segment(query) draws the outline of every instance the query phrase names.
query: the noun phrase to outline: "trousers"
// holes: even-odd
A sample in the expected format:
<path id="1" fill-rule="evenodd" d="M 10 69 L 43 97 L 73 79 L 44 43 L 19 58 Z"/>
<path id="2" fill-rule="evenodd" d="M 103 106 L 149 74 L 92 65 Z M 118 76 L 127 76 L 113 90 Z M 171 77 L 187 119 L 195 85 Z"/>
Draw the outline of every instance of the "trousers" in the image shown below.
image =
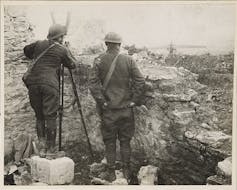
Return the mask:
<path id="1" fill-rule="evenodd" d="M 49 147 L 53 147 L 55 146 L 56 134 L 56 130 L 57 126 L 56 124 L 57 114 L 59 106 L 59 94 L 57 90 L 47 85 L 30 85 L 28 89 L 29 89 L 29 97 L 31 106 L 33 109 L 35 113 L 36 119 L 36 127 L 37 135 L 39 139 L 44 139 L 46 136 L 46 140 Z"/>
<path id="2" fill-rule="evenodd" d="M 122 160 L 122 162 L 127 163 L 129 163 L 130 159 L 131 151 L 130 142 L 132 138 L 134 135 L 135 128 L 134 121 L 134 117 L 132 108 L 125 108 L 123 109 L 108 109 L 102 110 L 101 119 L 102 120 L 101 131 L 103 138 L 103 139 L 105 146 L 105 154 L 107 161 L 109 165 L 114 165 L 116 158 L 116 140 L 118 139 L 120 143 L 120 152 Z"/>

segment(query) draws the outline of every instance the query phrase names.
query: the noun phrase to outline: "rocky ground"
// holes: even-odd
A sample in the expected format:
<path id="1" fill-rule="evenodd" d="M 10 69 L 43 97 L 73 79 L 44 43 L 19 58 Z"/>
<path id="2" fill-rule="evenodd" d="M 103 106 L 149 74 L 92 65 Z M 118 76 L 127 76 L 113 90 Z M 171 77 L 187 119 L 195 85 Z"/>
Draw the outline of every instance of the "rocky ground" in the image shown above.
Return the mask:
<path id="1" fill-rule="evenodd" d="M 146 104 L 147 110 L 142 107 L 135 108 L 136 129 L 135 136 L 132 142 L 133 154 L 132 158 L 133 178 L 133 185 L 138 183 L 137 175 L 140 167 L 150 164 L 158 167 L 158 184 L 206 184 L 208 178 L 210 184 L 230 184 L 228 171 L 223 173 L 218 170 L 218 163 L 231 156 L 232 110 L 233 66 L 233 54 L 221 55 L 216 56 L 207 54 L 198 56 L 182 55 L 170 55 L 165 58 L 160 58 L 160 55 L 152 54 L 147 50 L 139 52 L 133 55 L 143 74 L 153 86 L 152 96 L 146 97 Z M 11 151 L 12 146 L 7 143 L 9 139 L 14 139 L 23 132 L 32 134 L 35 139 L 34 116 L 27 95 L 27 90 L 21 80 L 29 62 L 22 54 L 22 48 L 33 40 L 33 26 L 29 24 L 24 14 L 14 14 L 10 11 L 4 16 L 5 44 L 5 127 L 5 146 Z M 85 137 L 77 107 L 72 105 L 74 97 L 68 74 L 65 70 L 65 107 L 64 111 L 62 140 L 64 149 L 75 162 L 75 178 L 73 184 L 90 184 L 89 166 L 90 162 Z M 99 128 L 100 124 L 100 119 L 96 113 L 95 103 L 88 89 L 88 78 L 93 60 L 100 51 L 100 45 L 87 50 L 82 54 L 74 47 L 73 52 L 80 61 L 73 73 L 77 85 L 90 139 L 93 149 L 96 153 L 96 162 L 101 162 L 104 148 Z M 226 167 L 230 162 L 224 162 Z M 121 158 L 118 153 L 118 160 Z M 10 155 L 5 152 L 5 156 Z"/>

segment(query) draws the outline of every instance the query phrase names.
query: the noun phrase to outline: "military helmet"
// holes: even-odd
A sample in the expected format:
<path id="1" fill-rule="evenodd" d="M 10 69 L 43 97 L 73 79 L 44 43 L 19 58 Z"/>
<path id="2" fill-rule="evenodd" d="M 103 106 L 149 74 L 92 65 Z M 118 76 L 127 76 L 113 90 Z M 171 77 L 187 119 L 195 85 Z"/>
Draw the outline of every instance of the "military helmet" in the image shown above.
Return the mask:
<path id="1" fill-rule="evenodd" d="M 105 42 L 115 43 L 119 43 L 119 45 L 122 41 L 122 40 L 121 36 L 116 33 L 112 32 L 110 32 L 107 34 L 106 35 L 104 39 Z"/>
<path id="2" fill-rule="evenodd" d="M 62 25 L 58 24 L 53 24 L 55 25 L 51 25 L 49 29 L 47 38 L 50 40 L 55 39 L 61 36 L 66 35 L 66 27 Z"/>

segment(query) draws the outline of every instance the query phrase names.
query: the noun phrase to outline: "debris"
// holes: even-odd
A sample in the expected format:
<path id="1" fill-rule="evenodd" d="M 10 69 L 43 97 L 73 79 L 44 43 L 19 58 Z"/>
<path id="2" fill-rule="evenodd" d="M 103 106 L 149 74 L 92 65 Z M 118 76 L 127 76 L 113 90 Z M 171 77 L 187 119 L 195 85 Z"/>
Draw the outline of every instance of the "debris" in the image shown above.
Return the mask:
<path id="1" fill-rule="evenodd" d="M 92 184 L 97 185 L 109 185 L 112 184 L 107 181 L 99 178 L 93 177 L 93 179 L 91 181 Z"/>
<path id="2" fill-rule="evenodd" d="M 19 163 L 21 159 L 25 158 L 29 158 L 33 152 L 32 140 L 32 136 L 28 134 L 23 134 L 25 133 L 21 134 L 16 138 L 14 142 L 15 156 L 14 156 L 15 158 L 15 162 L 18 163 Z"/>
<path id="3" fill-rule="evenodd" d="M 13 151 L 14 147 L 14 143 L 12 139 L 5 139 L 4 142 L 4 164 L 8 164 L 7 163 L 14 160 L 14 149 Z"/>
<path id="4" fill-rule="evenodd" d="M 10 168 L 8 175 L 10 175 L 14 173 L 14 172 L 18 170 L 17 166 L 15 165 L 11 165 Z"/>

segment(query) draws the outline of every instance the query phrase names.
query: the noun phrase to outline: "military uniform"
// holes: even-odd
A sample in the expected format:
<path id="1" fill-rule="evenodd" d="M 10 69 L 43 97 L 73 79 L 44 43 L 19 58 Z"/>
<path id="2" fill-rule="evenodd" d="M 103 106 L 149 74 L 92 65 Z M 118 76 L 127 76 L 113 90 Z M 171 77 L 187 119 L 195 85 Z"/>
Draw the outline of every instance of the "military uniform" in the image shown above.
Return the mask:
<path id="1" fill-rule="evenodd" d="M 59 106 L 59 72 L 61 63 L 65 66 L 71 69 L 75 67 L 73 59 L 66 48 L 60 44 L 56 42 L 49 40 L 45 40 L 41 41 L 37 41 L 31 44 L 24 47 L 24 53 L 28 58 L 33 59 L 37 57 L 47 48 L 53 43 L 57 44 L 51 48 L 37 61 L 32 70 L 30 74 L 25 82 L 28 87 L 30 103 L 35 112 L 36 120 L 37 118 L 36 124 L 37 134 L 39 139 L 45 138 L 47 135 L 47 144 L 53 146 L 55 145 L 56 131 L 56 121 L 57 113 Z"/>
<path id="2" fill-rule="evenodd" d="M 102 87 L 105 79 L 110 67 L 113 60 L 119 52 L 115 50 L 108 50 L 107 52 L 102 54 L 97 58 L 95 60 L 92 70 L 90 78 L 90 90 L 93 96 L 97 103 L 97 105 L 100 109 L 102 123 L 101 128 L 103 139 L 105 146 L 105 152 L 108 164 L 110 165 L 114 165 L 116 156 L 116 139 L 118 138 L 120 142 L 120 151 L 123 164 L 129 164 L 131 151 L 130 145 L 130 141 L 134 134 L 134 121 L 133 110 L 129 106 L 132 101 L 138 105 L 139 105 L 145 82 L 144 78 L 140 72 L 134 61 L 130 56 L 121 54 L 117 57 L 116 66 L 109 82 L 106 91 L 104 92 Z M 106 102 L 108 105 L 104 110 L 103 105 Z"/>

